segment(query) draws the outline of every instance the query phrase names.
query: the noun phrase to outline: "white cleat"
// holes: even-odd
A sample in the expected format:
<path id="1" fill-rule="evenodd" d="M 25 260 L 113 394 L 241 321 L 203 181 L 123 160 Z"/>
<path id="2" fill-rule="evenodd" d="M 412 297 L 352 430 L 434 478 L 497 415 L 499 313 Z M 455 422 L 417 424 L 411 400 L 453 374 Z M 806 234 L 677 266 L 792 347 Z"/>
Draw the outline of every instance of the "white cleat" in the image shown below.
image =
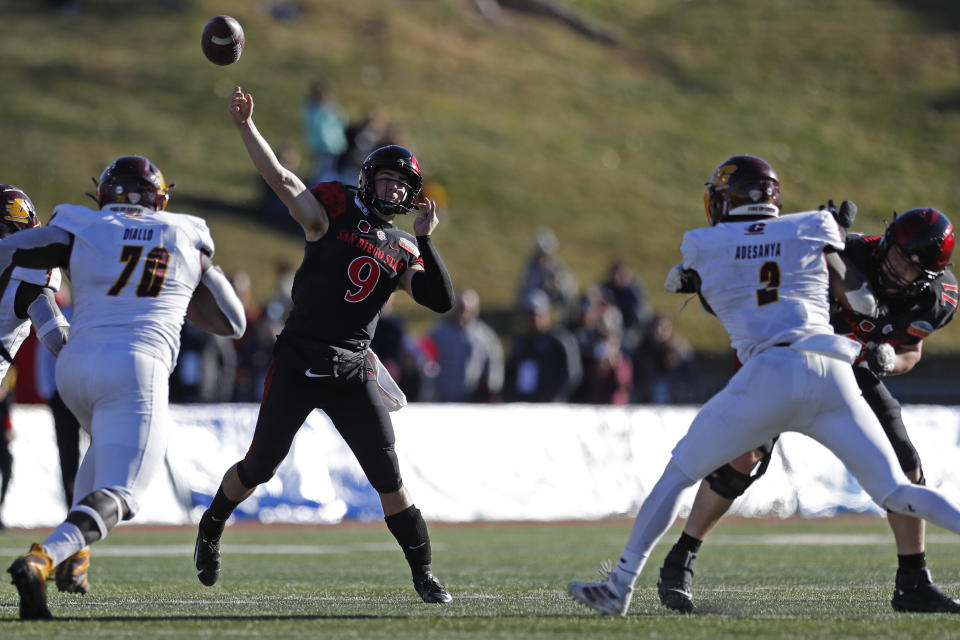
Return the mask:
<path id="1" fill-rule="evenodd" d="M 613 571 L 609 571 L 601 582 L 590 583 L 578 582 L 572 582 L 568 584 L 567 589 L 569 594 L 574 600 L 595 610 L 605 615 L 625 616 L 632 598 L 633 588 L 618 582 Z M 601 571 L 601 576 L 605 572 Z"/>

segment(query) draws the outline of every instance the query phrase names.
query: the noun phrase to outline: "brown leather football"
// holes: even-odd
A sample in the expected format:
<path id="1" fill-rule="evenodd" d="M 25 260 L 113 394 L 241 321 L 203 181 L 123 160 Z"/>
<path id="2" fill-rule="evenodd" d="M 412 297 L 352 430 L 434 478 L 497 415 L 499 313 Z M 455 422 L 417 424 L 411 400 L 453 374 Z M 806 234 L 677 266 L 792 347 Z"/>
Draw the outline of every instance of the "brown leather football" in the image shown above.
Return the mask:
<path id="1" fill-rule="evenodd" d="M 201 47 L 204 54 L 210 61 L 218 65 L 225 66 L 235 63 L 241 56 L 245 41 L 243 29 L 237 20 L 227 15 L 218 15 L 207 22 L 202 32 L 201 41 Z"/>

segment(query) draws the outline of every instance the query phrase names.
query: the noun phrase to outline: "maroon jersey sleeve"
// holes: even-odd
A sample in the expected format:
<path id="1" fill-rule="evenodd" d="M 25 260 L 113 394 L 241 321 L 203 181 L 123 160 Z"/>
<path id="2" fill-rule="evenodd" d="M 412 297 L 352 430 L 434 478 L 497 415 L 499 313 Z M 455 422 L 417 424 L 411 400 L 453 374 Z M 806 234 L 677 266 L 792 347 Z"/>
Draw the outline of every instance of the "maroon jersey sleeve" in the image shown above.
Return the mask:
<path id="1" fill-rule="evenodd" d="M 341 215 L 345 210 L 347 193 L 343 184 L 339 182 L 335 181 L 333 182 L 323 182 L 318 184 L 311 189 L 311 192 L 324 207 L 330 219 L 334 219 Z"/>

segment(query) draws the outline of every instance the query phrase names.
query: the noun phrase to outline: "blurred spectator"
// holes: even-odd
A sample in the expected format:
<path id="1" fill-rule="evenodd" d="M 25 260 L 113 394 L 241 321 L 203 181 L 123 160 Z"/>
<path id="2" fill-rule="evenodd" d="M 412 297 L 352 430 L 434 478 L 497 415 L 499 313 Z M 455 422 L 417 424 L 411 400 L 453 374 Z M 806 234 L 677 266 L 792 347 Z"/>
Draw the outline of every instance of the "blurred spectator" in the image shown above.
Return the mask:
<path id="1" fill-rule="evenodd" d="M 348 148 L 345 132 L 346 118 L 335 100 L 331 86 L 323 81 L 317 81 L 310 86 L 308 94 L 301 110 L 306 145 L 311 154 L 311 183 L 315 184 L 327 180 L 336 179 L 337 159 Z"/>
<path id="2" fill-rule="evenodd" d="M 65 500 L 68 508 L 72 506 L 74 481 L 78 469 L 80 457 L 80 427 L 78 421 L 62 400 L 56 386 L 55 377 L 56 357 L 40 341 L 35 342 L 35 384 L 38 393 L 50 409 L 53 421 Z M 72 306 L 69 288 L 62 286 L 56 294 L 56 300 L 68 321 L 72 315 Z"/>
<path id="3" fill-rule="evenodd" d="M 337 167 L 338 179 L 343 183 L 348 185 L 357 186 L 359 174 L 363 163 L 367 156 L 374 150 L 388 143 L 383 142 L 387 128 L 382 112 L 378 110 L 370 110 L 359 119 L 348 124 L 345 131 L 346 148 L 338 158 Z"/>
<path id="4" fill-rule="evenodd" d="M 429 335 L 437 350 L 439 370 L 436 379 L 434 399 L 439 402 L 489 402 L 499 397 L 503 385 L 504 369 L 503 351 L 498 337 L 490 326 L 479 319 L 479 296 L 474 289 L 466 289 L 460 294 L 455 309 L 437 325 Z"/>
<path id="5" fill-rule="evenodd" d="M 700 380 L 692 349 L 687 340 L 674 332 L 672 322 L 663 314 L 655 314 L 640 346 L 634 353 L 634 368 L 636 400 L 642 403 L 662 404 L 673 403 L 694 403 L 700 401 Z"/>
<path id="6" fill-rule="evenodd" d="M 274 191 L 258 173 L 257 178 L 260 185 L 260 193 L 256 216 L 257 220 L 271 228 L 297 235 L 302 236 L 303 231 L 299 224 L 290 214 L 286 206 L 279 198 Z M 296 149 L 290 146 L 283 146 L 278 149 L 277 158 L 281 165 L 299 175 L 298 170 L 300 163 L 300 156 Z"/>
<path id="7" fill-rule="evenodd" d="M 629 354 L 624 351 L 622 344 L 622 332 L 619 323 L 612 323 L 608 321 L 609 316 L 605 316 L 601 321 L 599 329 L 599 338 L 594 345 L 592 366 L 584 375 L 589 385 L 589 402 L 595 404 L 624 405 L 630 402 L 633 383 L 633 365 Z"/>
<path id="8" fill-rule="evenodd" d="M 523 312 L 526 325 L 525 331 L 514 339 L 512 349 L 506 365 L 503 395 L 506 402 L 566 402 L 580 383 L 582 376 L 580 355 L 573 335 L 562 326 L 552 326 L 550 299 L 545 292 L 534 289 L 527 294 L 523 301 Z"/>
<path id="9" fill-rule="evenodd" d="M 216 403 L 230 401 L 233 397 L 233 388 L 236 377 L 236 351 L 230 338 L 213 334 L 203 330 L 189 322 L 185 322 L 182 327 L 180 337 L 181 345 L 177 361 L 169 380 L 169 398 L 171 403 Z"/>
<path id="10" fill-rule="evenodd" d="M 240 270 L 231 276 L 231 282 L 238 296 L 243 303 L 247 318 L 247 329 L 242 337 L 234 341 L 237 358 L 236 375 L 234 387 L 233 400 L 237 402 L 257 402 L 261 400 L 267 371 L 271 358 L 276 336 L 282 328 L 282 320 L 273 320 L 259 307 L 253 304 L 250 275 Z"/>
<path id="11" fill-rule="evenodd" d="M 402 317 L 392 312 L 392 296 L 384 306 L 370 345 L 384 366 L 410 401 L 417 401 L 421 399 L 421 387 L 424 382 L 423 359 L 414 339 L 408 335 L 405 321 Z"/>
<path id="12" fill-rule="evenodd" d="M 29 333 L 14 356 L 13 365 L 17 368 L 16 384 L 11 383 L 10 388 L 13 394 L 13 402 L 20 404 L 44 404 L 44 400 L 38 390 L 36 382 L 36 355 L 38 351 L 39 341 L 31 324 Z"/>
<path id="13" fill-rule="evenodd" d="M 296 273 L 290 263 L 284 260 L 280 260 L 275 265 L 275 290 L 264 307 L 264 311 L 270 319 L 280 323 L 280 329 L 287 317 L 293 305 L 292 294 L 293 283 Z"/>
<path id="14" fill-rule="evenodd" d="M 611 341 L 615 340 L 619 346 L 622 342 L 622 317 L 620 311 L 609 298 L 606 292 L 597 284 L 588 288 L 580 297 L 580 303 L 568 322 L 568 327 L 576 340 L 581 358 L 583 378 L 569 401 L 577 403 L 614 403 L 611 399 L 597 398 L 604 395 L 599 389 L 608 387 L 613 381 L 605 378 L 603 385 L 595 378 L 602 373 L 607 374 L 606 368 L 601 371 L 598 363 L 602 360 L 612 364 L 608 351 Z M 617 366 L 622 372 L 623 364 L 618 362 Z M 630 365 L 630 378 L 632 383 L 632 365 Z"/>
<path id="15" fill-rule="evenodd" d="M 644 286 L 640 280 L 636 278 L 628 265 L 621 260 L 617 259 L 611 264 L 608 278 L 601 285 L 605 294 L 617 307 L 622 315 L 624 332 L 624 343 L 628 348 L 633 349 L 639 344 L 653 316 L 653 309 Z"/>
<path id="16" fill-rule="evenodd" d="M 556 236 L 548 229 L 542 229 L 537 232 L 531 254 L 528 260 L 519 293 L 519 299 L 521 306 L 532 292 L 539 291 L 547 294 L 549 302 L 566 313 L 574 301 L 577 289 L 576 281 L 569 270 L 557 255 L 558 243 Z"/>

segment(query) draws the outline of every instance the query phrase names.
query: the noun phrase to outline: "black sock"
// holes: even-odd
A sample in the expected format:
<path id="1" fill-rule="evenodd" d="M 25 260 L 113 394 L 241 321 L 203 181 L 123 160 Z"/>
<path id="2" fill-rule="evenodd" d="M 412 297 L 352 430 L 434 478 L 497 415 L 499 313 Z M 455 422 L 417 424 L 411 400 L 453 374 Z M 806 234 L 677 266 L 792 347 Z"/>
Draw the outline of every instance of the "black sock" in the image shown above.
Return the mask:
<path id="1" fill-rule="evenodd" d="M 222 534 L 226 521 L 239 503 L 233 501 L 226 497 L 223 490 L 220 486 L 209 508 L 201 518 L 200 527 L 206 536 L 218 538 Z"/>
<path id="2" fill-rule="evenodd" d="M 695 554 L 699 551 L 702 543 L 702 540 L 689 535 L 687 533 L 683 532 L 674 547 L 674 550 L 688 552 Z"/>
<path id="3" fill-rule="evenodd" d="M 400 545 L 413 573 L 429 571 L 432 559 L 430 540 L 426 524 L 419 510 L 412 504 L 404 511 L 385 517 L 385 521 L 389 530 Z"/>
<path id="4" fill-rule="evenodd" d="M 902 555 L 898 555 L 898 565 L 899 569 L 908 571 L 925 569 L 926 565 L 925 552 L 921 552 L 916 554 Z"/>

